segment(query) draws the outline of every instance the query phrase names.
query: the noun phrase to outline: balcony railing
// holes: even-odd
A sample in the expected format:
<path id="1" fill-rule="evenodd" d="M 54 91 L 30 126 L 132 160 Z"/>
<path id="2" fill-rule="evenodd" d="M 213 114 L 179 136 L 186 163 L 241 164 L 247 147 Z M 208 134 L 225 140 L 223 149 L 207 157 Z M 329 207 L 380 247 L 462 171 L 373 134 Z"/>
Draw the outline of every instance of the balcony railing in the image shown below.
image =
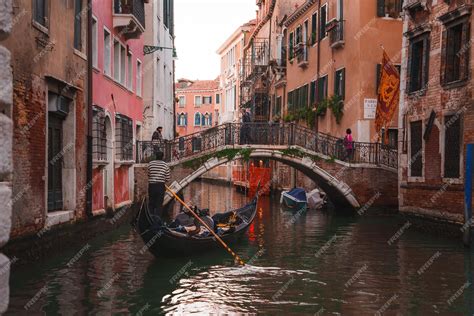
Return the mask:
<path id="1" fill-rule="evenodd" d="M 127 28 L 125 32 L 123 32 L 124 36 L 130 38 L 137 38 L 144 32 L 145 28 L 145 13 L 144 0 L 114 0 L 114 27 L 123 29 Z"/>
<path id="2" fill-rule="evenodd" d="M 331 47 L 334 48 L 342 47 L 344 44 L 344 21 L 340 20 L 342 21 L 337 21 L 333 22 L 328 30 L 330 41 Z"/>
<path id="3" fill-rule="evenodd" d="M 297 60 L 299 66 L 304 67 L 308 65 L 308 51 L 307 44 L 304 42 L 300 42 L 302 43 L 297 44 L 295 48 L 295 52 L 294 55 L 296 56 Z"/>

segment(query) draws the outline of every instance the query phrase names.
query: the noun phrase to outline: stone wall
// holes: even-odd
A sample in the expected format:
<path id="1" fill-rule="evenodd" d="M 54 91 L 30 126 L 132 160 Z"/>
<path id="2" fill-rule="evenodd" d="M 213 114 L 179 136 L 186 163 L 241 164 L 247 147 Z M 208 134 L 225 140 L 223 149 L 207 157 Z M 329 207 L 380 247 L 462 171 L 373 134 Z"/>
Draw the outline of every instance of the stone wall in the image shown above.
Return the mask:
<path id="1" fill-rule="evenodd" d="M 8 242 L 10 233 L 12 200 L 11 194 L 12 168 L 12 136 L 13 126 L 11 118 L 12 110 L 12 74 L 10 66 L 10 60 L 11 56 L 9 50 L 0 44 L 0 249 Z M 7 257 L 0 253 L 0 315 L 7 310 L 9 298 L 9 285 L 10 261 Z M 12 25 L 12 0 L 4 0 L 0 2 L 0 41 L 6 39 L 9 35 Z"/>

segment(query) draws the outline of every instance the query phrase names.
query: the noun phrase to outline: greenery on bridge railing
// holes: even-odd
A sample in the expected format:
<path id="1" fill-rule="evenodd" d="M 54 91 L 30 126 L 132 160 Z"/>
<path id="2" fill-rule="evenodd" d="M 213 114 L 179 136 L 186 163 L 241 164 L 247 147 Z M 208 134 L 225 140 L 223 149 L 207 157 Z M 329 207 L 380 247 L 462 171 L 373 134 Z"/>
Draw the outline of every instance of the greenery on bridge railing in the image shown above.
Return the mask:
<path id="1" fill-rule="evenodd" d="M 306 157 L 310 159 L 315 162 L 317 162 L 322 160 L 324 159 L 317 155 L 310 154 L 300 149 L 296 148 L 289 147 L 289 148 L 282 150 L 278 150 L 285 156 L 294 157 L 298 158 L 302 158 Z M 335 161 L 335 157 L 332 157 L 328 159 L 325 159 L 326 162 L 334 163 Z"/>
<path id="2" fill-rule="evenodd" d="M 246 148 L 238 149 L 228 148 L 216 152 L 204 155 L 182 163 L 183 167 L 193 169 L 191 170 L 196 170 L 202 166 L 206 162 L 210 159 L 215 158 L 220 159 L 225 157 L 228 161 L 232 161 L 236 156 L 240 156 L 241 159 L 246 162 L 249 161 L 251 154 L 253 150 L 252 148 Z"/>

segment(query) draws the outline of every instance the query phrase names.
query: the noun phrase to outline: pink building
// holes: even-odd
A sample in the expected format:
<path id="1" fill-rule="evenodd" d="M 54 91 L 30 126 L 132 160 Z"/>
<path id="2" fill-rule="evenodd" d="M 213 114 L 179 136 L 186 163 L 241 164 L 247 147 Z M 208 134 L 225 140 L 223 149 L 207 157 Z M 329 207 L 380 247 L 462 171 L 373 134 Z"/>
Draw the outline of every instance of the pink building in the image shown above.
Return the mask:
<path id="1" fill-rule="evenodd" d="M 143 121 L 142 79 L 143 65 L 143 33 L 145 29 L 145 0 L 102 0 L 93 2 L 93 24 L 92 28 L 93 56 L 93 102 L 94 106 L 93 117 L 93 152 L 94 156 L 93 181 L 93 209 L 95 213 L 103 212 L 107 209 L 116 209 L 132 203 L 134 186 L 133 171 L 135 141 L 141 139 L 141 128 Z"/>
<path id="2" fill-rule="evenodd" d="M 217 124 L 219 115 L 219 108 L 222 97 L 219 90 L 219 80 L 201 80 L 195 81 L 184 79 L 180 79 L 176 85 L 176 96 L 177 98 L 176 109 L 177 131 L 180 136 L 188 135 L 211 127 Z"/>

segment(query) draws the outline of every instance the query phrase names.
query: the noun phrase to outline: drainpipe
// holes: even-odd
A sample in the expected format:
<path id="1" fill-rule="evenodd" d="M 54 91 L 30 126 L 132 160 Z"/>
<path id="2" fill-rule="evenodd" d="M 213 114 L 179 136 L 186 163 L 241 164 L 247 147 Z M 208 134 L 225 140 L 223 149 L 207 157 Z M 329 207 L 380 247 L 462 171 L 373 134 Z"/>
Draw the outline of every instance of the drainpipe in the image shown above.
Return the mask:
<path id="1" fill-rule="evenodd" d="M 320 70 L 320 57 L 321 53 L 320 51 L 321 43 L 320 36 L 321 35 L 317 34 L 318 38 L 317 57 L 317 71 L 315 92 L 315 96 L 317 97 L 319 93 L 319 88 Z M 313 114 L 316 116 L 315 121 L 315 131 L 318 132 L 319 130 L 319 120 L 316 114 L 316 113 Z M 318 18 L 320 18 L 319 13 L 320 13 L 321 5 L 321 0 L 318 0 Z M 321 28 L 320 27 L 320 23 L 318 23 L 319 27 L 317 29 Z"/>
<path id="2" fill-rule="evenodd" d="M 92 172 L 93 165 L 92 144 L 92 97 L 92 56 L 92 0 L 88 0 L 87 21 L 87 70 L 88 68 L 87 75 L 87 133 L 86 174 L 86 214 L 89 218 L 93 216 L 92 211 L 92 189 L 93 185 Z"/>

